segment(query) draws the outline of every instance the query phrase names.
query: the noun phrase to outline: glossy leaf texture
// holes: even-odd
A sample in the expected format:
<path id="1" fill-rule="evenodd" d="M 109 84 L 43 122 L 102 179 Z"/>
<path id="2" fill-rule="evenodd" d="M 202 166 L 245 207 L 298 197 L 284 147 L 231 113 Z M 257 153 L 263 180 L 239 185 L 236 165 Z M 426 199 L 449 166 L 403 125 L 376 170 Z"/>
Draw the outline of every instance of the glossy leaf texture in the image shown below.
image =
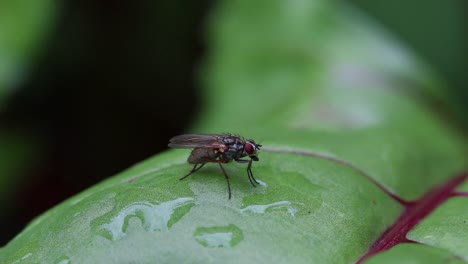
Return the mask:
<path id="1" fill-rule="evenodd" d="M 442 81 L 372 21 L 350 7 L 334 1 L 239 1 L 222 1 L 213 12 L 209 22 L 209 54 L 202 72 L 205 106 L 192 132 L 218 133 L 233 132 L 254 139 L 264 146 L 252 171 L 261 184 L 254 188 L 248 182 L 245 164 L 228 164 L 224 167 L 231 178 L 232 199 L 228 201 L 226 182 L 217 164 L 210 164 L 183 181 L 179 181 L 192 167 L 186 163 L 189 150 L 170 150 L 143 162 L 69 199 L 36 219 L 0 252 L 3 262 L 33 263 L 38 262 L 61 263 L 209 263 L 222 261 L 228 263 L 355 263 L 405 210 L 405 201 L 415 201 L 433 188 L 445 183 L 466 169 L 466 144 L 426 103 L 426 98 L 446 98 Z M 413 264 L 429 259 L 430 263 L 462 262 L 467 259 L 468 236 L 460 231 L 466 218 L 466 197 L 455 197 L 447 200 L 407 235 L 415 243 L 399 245 L 368 259 L 368 263 L 383 263 L 402 258 Z M 465 184 L 456 189 L 461 192 L 467 189 Z"/>

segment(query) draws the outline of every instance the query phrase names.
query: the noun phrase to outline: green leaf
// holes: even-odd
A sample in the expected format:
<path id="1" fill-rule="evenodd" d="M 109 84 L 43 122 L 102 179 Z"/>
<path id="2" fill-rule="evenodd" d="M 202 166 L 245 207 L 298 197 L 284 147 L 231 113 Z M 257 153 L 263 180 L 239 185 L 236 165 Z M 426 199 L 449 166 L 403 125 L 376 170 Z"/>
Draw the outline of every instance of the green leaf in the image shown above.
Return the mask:
<path id="1" fill-rule="evenodd" d="M 445 263 L 458 264 L 467 263 L 455 257 L 448 251 L 424 245 L 410 244 L 403 244 L 397 246 L 393 248 L 388 251 L 369 259 L 369 261 L 365 264 L 380 264 L 393 263 L 397 262 L 403 264 L 415 264 L 419 263 L 436 264 L 441 264 Z"/>
<path id="2" fill-rule="evenodd" d="M 154 263 L 201 263 L 222 261 L 228 263 L 346 263 L 357 261 L 391 224 L 398 219 L 405 207 L 372 181 L 405 200 L 415 200 L 435 186 L 443 183 L 465 168 L 465 142 L 446 126 L 417 95 L 445 96 L 441 81 L 392 39 L 355 10 L 332 1 L 227 1 L 220 4 L 211 17 L 209 39 L 212 47 L 203 72 L 206 104 L 193 130 L 206 133 L 233 132 L 256 140 L 264 146 L 259 162 L 253 163 L 253 174 L 262 183 L 255 188 L 248 182 L 245 164 L 226 164 L 225 168 L 231 179 L 232 199 L 228 200 L 226 182 L 217 164 L 210 164 L 185 180 L 179 181 L 192 167 L 186 163 L 189 150 L 167 151 L 137 165 L 71 198 L 37 218 L 0 252 L 4 262 L 101 263 Z M 467 236 L 460 236 L 458 240 L 447 241 L 447 250 L 432 253 L 439 258 L 468 257 L 461 249 L 468 243 Z M 397 246 L 377 258 L 415 254 L 415 261 L 424 260 L 425 246 Z M 444 225 L 443 221 L 428 222 L 429 228 Z M 458 207 L 448 211 L 457 215 Z"/>
<path id="3" fill-rule="evenodd" d="M 144 262 L 155 259 L 165 262 L 177 262 L 192 256 L 194 262 L 204 262 L 211 251 L 213 257 L 224 257 L 230 262 L 261 260 L 270 262 L 288 258 L 294 262 L 304 262 L 311 257 L 315 260 L 328 259 L 334 263 L 356 258 L 369 244 L 392 220 L 388 215 L 397 216 L 401 208 L 375 186 L 353 170 L 331 162 L 327 162 L 300 155 L 286 155 L 263 152 L 262 160 L 254 169 L 258 178 L 267 185 L 253 188 L 246 178 L 244 169 L 239 166 L 230 166 L 226 169 L 232 177 L 233 199 L 228 201 L 226 184 L 217 167 L 212 166 L 189 179 L 179 182 L 178 178 L 186 173 L 189 168 L 185 163 L 186 151 L 170 151 L 127 171 L 65 202 L 32 222 L 26 230 L 6 247 L 7 262 L 12 262 L 31 253 L 31 260 L 57 261 L 65 256 L 74 262 Z M 200 242 L 200 233 L 207 230 L 215 230 L 211 238 Z M 312 248 L 321 249 L 311 254 L 303 254 Z M 331 236 L 341 241 L 332 242 Z M 298 253 L 291 256 L 291 249 Z M 374 228 L 368 229 L 371 224 Z"/>
<path id="4" fill-rule="evenodd" d="M 440 207 L 408 234 L 408 238 L 428 245 L 449 250 L 460 256 L 466 256 L 468 249 L 467 236 L 468 238 L 468 212 L 467 208 L 468 202 L 468 197 L 457 197 L 450 199 Z"/>

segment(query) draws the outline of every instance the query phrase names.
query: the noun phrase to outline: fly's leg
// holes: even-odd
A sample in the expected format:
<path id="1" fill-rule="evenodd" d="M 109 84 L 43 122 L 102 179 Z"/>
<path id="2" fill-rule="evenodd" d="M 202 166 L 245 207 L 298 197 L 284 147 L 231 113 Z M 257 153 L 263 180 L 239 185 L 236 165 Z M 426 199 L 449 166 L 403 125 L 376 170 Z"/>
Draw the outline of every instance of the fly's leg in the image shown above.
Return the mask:
<path id="1" fill-rule="evenodd" d="M 248 165 L 247 167 L 247 171 L 249 180 L 254 187 L 255 187 L 257 186 L 255 185 L 260 183 L 254 178 L 252 170 L 251 171 L 252 160 L 250 160 Z"/>
<path id="2" fill-rule="evenodd" d="M 234 160 L 239 163 L 249 163 L 247 167 L 248 178 L 253 187 L 256 187 L 256 184 L 259 184 L 253 176 L 253 174 L 251 168 L 252 163 L 252 159 L 249 160 L 239 159 Z"/>
<path id="3" fill-rule="evenodd" d="M 186 178 L 197 171 L 203 167 L 206 163 L 203 163 L 199 164 L 195 164 L 191 171 L 186 175 L 183 177 L 179 179 L 182 180 Z M 198 167 L 197 169 L 197 165 L 201 165 Z"/>
<path id="4" fill-rule="evenodd" d="M 218 163 L 224 175 L 227 182 L 228 188 L 228 198 L 231 199 L 231 189 L 229 180 L 229 176 L 227 174 L 225 170 L 221 164 L 221 162 Z"/>

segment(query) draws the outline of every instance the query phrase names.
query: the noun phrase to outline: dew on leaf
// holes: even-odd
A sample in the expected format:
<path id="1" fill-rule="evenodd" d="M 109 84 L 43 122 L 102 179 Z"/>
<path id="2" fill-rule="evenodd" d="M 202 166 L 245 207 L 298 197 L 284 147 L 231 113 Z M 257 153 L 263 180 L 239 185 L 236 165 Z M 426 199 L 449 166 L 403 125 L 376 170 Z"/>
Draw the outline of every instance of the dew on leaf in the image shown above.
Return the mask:
<path id="1" fill-rule="evenodd" d="M 66 256 L 63 256 L 59 258 L 53 263 L 58 264 L 69 264 L 71 263 L 70 258 Z"/>
<path id="2" fill-rule="evenodd" d="M 265 187 L 269 186 L 267 184 L 267 183 L 257 179 L 258 180 L 256 180 L 259 185 Z"/>
<path id="3" fill-rule="evenodd" d="M 33 254 L 31 253 L 29 253 L 25 255 L 19 259 L 13 262 L 13 264 L 21 263 L 22 261 L 32 256 Z"/>
<path id="4" fill-rule="evenodd" d="M 140 220 L 142 225 L 145 230 L 150 232 L 165 231 L 169 229 L 175 221 L 179 220 L 184 215 L 179 215 L 177 220 L 172 219 L 176 209 L 193 203 L 193 198 L 187 197 L 183 197 L 173 200 L 157 204 L 146 201 L 142 201 L 131 204 L 124 208 L 108 222 L 100 226 L 101 230 L 107 231 L 105 233 L 99 232 L 105 237 L 111 240 L 117 240 L 123 238 L 126 234 L 129 222 L 132 218 L 136 218 Z M 184 214 L 188 212 L 187 210 Z"/>
<path id="5" fill-rule="evenodd" d="M 281 208 L 286 208 L 288 212 L 291 216 L 293 216 L 297 213 L 298 209 L 294 207 L 292 202 L 288 201 L 278 201 L 278 202 L 262 205 L 250 205 L 240 210 L 242 214 L 243 213 L 248 212 L 259 214 L 264 214 L 268 209 Z"/>
<path id="6" fill-rule="evenodd" d="M 206 247 L 211 248 L 220 248 L 218 247 L 230 248 L 236 246 L 239 242 L 243 240 L 243 233 L 241 229 L 233 224 L 226 226 L 201 227 L 199 227 L 194 231 L 194 236 L 197 242 Z"/>

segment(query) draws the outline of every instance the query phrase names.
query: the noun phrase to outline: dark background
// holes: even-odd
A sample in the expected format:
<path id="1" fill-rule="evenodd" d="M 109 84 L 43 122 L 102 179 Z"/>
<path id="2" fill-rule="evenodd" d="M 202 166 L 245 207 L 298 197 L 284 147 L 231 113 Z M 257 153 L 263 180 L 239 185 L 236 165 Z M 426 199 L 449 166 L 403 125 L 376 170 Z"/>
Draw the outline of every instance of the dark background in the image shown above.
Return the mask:
<path id="1" fill-rule="evenodd" d="M 35 142 L 39 142 L 37 155 L 27 163 L 19 178 L 23 179 L 9 195 L 8 203 L 1 210 L 0 226 L 4 227 L 0 233 L 0 246 L 5 244 L 35 216 L 76 193 L 146 158 L 166 149 L 167 139 L 188 129 L 199 108 L 201 97 L 197 81 L 197 70 L 208 50 L 203 31 L 206 18 L 216 1 L 120 1 L 88 0 L 84 1 L 64 1 L 45 45 L 27 78 L 10 98 L 6 109 L 0 112 L 0 130 L 20 131 Z M 468 45 L 465 18 L 468 13 L 464 1 L 388 1 L 355 0 L 349 1 L 372 15 L 417 53 L 435 67 L 448 81 L 461 106 L 456 111 L 458 118 L 466 123 L 468 109 L 465 103 L 468 98 L 465 72 L 468 59 L 466 51 Z"/>
<path id="2" fill-rule="evenodd" d="M 203 19 L 210 6 L 209 1 L 160 1 L 90 1 L 68 1 L 64 4 L 43 52 L 35 64 L 28 78 L 11 98 L 6 109 L 1 115 L 1 128 L 27 131 L 28 136 L 41 143 L 40 156 L 29 167 L 11 198 L 12 204 L 2 211 L 1 226 L 9 226 L 0 233 L 0 244 L 5 244 L 15 235 L 35 216 L 85 188 L 165 149 L 169 138 L 181 132 L 189 126 L 199 99 L 196 89 L 194 76 L 197 64 L 203 55 L 202 40 Z"/>

